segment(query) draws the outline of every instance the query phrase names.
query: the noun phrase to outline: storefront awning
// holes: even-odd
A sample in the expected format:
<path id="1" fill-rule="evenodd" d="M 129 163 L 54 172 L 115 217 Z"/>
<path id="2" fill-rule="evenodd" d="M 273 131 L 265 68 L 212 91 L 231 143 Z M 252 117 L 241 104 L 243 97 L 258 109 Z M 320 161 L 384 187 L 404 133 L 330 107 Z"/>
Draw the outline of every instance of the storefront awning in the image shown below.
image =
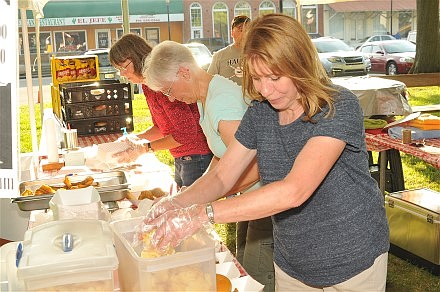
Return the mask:
<path id="1" fill-rule="evenodd" d="M 49 0 L 43 9 L 45 18 L 57 18 L 80 17 L 116 16 L 122 15 L 121 0 L 66 0 Z M 128 2 L 130 15 L 148 15 L 167 14 L 167 6 L 164 0 L 129 0 Z M 170 0 L 169 9 L 171 14 L 179 13 L 183 13 L 183 2 L 178 0 Z M 33 18 L 31 11 L 28 11 L 27 15 L 29 19 Z"/>
<path id="2" fill-rule="evenodd" d="M 331 8 L 337 12 L 344 12 L 377 11 L 397 11 L 412 10 L 416 10 L 416 0 L 390 0 L 386 1 L 382 0 L 372 0 L 364 1 L 355 1 L 332 3 L 328 4 L 330 8 Z M 390 8 L 392 4 L 392 9 Z"/>

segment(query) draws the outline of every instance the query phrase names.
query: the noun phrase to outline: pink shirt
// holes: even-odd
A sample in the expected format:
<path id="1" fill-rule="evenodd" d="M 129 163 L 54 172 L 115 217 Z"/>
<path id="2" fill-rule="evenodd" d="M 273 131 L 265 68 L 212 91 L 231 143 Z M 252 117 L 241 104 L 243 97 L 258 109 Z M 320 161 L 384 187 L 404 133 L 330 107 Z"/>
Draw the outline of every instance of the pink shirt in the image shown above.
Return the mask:
<path id="1" fill-rule="evenodd" d="M 200 154 L 209 154 L 211 152 L 207 144 L 206 138 L 199 123 L 200 117 L 196 103 L 192 104 L 188 104 L 178 101 L 171 102 L 167 97 L 160 92 L 155 92 L 145 85 L 141 85 L 151 114 L 153 124 L 158 127 L 161 133 L 165 136 L 170 135 L 178 142 L 183 145 L 169 150 L 172 156 L 176 158 L 189 155 Z"/>

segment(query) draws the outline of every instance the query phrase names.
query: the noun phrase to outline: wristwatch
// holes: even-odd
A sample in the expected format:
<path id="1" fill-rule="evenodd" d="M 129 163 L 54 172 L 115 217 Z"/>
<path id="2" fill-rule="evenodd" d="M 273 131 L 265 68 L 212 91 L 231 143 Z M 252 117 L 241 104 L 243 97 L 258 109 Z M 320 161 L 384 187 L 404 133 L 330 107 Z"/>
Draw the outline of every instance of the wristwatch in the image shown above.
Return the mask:
<path id="1" fill-rule="evenodd" d="M 206 213 L 210 223 L 212 224 L 216 223 L 214 221 L 214 213 L 213 208 L 211 203 L 208 203 L 206 206 Z"/>
<path id="2" fill-rule="evenodd" d="M 151 146 L 151 143 L 149 142 L 148 141 L 146 146 L 147 148 L 147 153 L 153 153 L 154 151 Z"/>

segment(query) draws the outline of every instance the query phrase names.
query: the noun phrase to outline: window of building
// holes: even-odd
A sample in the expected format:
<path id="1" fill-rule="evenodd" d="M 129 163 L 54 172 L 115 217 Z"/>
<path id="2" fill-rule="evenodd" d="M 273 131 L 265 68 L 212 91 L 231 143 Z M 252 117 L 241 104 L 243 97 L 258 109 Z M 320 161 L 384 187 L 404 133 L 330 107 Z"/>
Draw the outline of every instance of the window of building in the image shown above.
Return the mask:
<path id="1" fill-rule="evenodd" d="M 387 21 L 388 23 L 387 16 L 387 12 L 377 12 L 372 16 L 373 30 L 373 35 L 380 34 L 386 34 L 388 33 L 387 26 Z"/>
<path id="2" fill-rule="evenodd" d="M 40 32 L 39 41 L 40 39 L 40 52 L 43 53 L 51 53 L 53 50 L 52 46 L 51 33 L 49 32 Z M 29 44 L 30 54 L 37 53 L 37 43 L 36 34 L 34 33 L 28 33 Z M 19 37 L 19 54 L 24 54 L 23 41 L 22 35 L 20 32 Z"/>
<path id="3" fill-rule="evenodd" d="M 251 18 L 251 7 L 249 3 L 245 1 L 241 1 L 237 3 L 234 8 L 234 16 L 241 15 L 245 15 Z"/>
<path id="4" fill-rule="evenodd" d="M 88 48 L 86 37 L 86 31 L 58 31 L 54 33 L 55 37 L 55 44 L 56 52 L 69 52 L 82 51 L 86 51 Z"/>
<path id="5" fill-rule="evenodd" d="M 229 20 L 228 9 L 227 5 L 221 2 L 217 2 L 213 7 L 212 13 L 213 17 L 213 37 L 217 38 L 221 38 L 225 41 L 230 42 L 229 23 L 228 18 Z"/>
<path id="6" fill-rule="evenodd" d="M 280 3 L 282 3 L 282 13 L 286 15 L 290 16 L 294 18 L 296 18 L 296 7 L 293 1 L 291 0 L 284 0 Z"/>
<path id="7" fill-rule="evenodd" d="M 201 38 L 203 37 L 202 12 L 202 8 L 200 4 L 198 3 L 192 3 L 190 6 L 190 16 L 191 24 L 190 22 L 191 28 L 191 37 L 189 38 Z"/>
<path id="8" fill-rule="evenodd" d="M 414 16 L 412 11 L 400 11 L 399 14 L 398 19 L 399 27 L 398 25 L 398 30 L 395 34 L 396 38 L 406 38 L 408 34 L 412 29 L 413 23 L 413 18 L 415 21 L 416 16 L 415 15 Z"/>
<path id="9" fill-rule="evenodd" d="M 332 36 L 339 39 L 344 39 L 344 17 L 343 13 L 335 12 L 337 13 L 330 13 L 328 31 L 328 35 Z M 357 30 L 353 30 L 354 34 Z M 355 24 L 356 28 L 359 26 Z M 323 35 L 327 35 L 326 33 Z"/>
<path id="10" fill-rule="evenodd" d="M 131 28 L 130 31 L 130 33 L 133 33 L 138 35 L 141 36 L 141 29 L 139 28 Z M 122 37 L 123 33 L 123 29 L 117 29 L 117 39 L 120 39 Z"/>
<path id="11" fill-rule="evenodd" d="M 276 9 L 275 4 L 271 1 L 266 0 L 262 2 L 259 7 L 259 14 L 262 15 L 273 13 L 276 13 Z"/>
<path id="12" fill-rule="evenodd" d="M 301 9 L 301 20 L 302 24 L 308 33 L 318 33 L 317 12 L 317 6 L 315 5 L 312 5 L 308 6 L 302 6 Z"/>
<path id="13" fill-rule="evenodd" d="M 159 43 L 160 41 L 159 32 L 159 28 L 145 28 L 145 37 L 148 43 L 152 46 L 153 46 Z"/>
<path id="14" fill-rule="evenodd" d="M 100 48 L 109 48 L 111 44 L 111 38 L 110 31 L 109 29 L 106 29 L 102 30 L 95 30 L 95 48 L 99 49 Z"/>

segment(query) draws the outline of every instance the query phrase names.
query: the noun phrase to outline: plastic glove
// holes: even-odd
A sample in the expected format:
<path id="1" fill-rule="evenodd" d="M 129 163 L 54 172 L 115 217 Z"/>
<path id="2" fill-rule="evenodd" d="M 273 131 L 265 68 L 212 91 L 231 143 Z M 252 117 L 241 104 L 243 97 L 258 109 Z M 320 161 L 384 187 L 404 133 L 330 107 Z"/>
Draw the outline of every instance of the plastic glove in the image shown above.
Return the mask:
<path id="1" fill-rule="evenodd" d="M 161 198 L 157 199 L 153 202 L 153 205 L 146 214 L 144 221 L 147 222 L 159 217 L 163 214 L 169 211 L 179 209 L 186 207 L 181 203 L 179 201 L 178 196 L 166 196 Z"/>
<path id="2" fill-rule="evenodd" d="M 116 158 L 119 164 L 120 163 L 129 163 L 134 161 L 141 155 L 147 153 L 147 150 L 145 145 L 146 141 L 145 139 L 140 139 L 136 136 L 135 135 L 136 138 L 128 136 L 123 140 L 120 142 L 125 142 L 127 148 L 123 151 L 118 152 L 113 154 L 112 156 Z"/>
<path id="3" fill-rule="evenodd" d="M 193 205 L 187 208 L 171 210 L 165 213 L 159 217 L 150 221 L 145 222 L 142 228 L 142 232 L 150 232 L 154 231 L 151 236 L 151 245 L 162 254 L 171 248 L 174 248 L 187 238 L 189 237 L 205 226 L 210 226 L 205 211 L 205 205 Z"/>

